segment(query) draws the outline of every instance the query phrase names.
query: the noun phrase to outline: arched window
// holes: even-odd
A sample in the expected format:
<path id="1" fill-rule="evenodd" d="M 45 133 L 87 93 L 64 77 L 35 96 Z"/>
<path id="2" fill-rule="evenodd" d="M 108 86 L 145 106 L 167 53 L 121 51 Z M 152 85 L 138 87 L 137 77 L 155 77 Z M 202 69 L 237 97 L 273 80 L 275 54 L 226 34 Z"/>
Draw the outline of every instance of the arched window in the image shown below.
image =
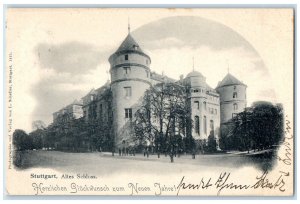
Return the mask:
<path id="1" fill-rule="evenodd" d="M 194 103 L 197 109 L 199 110 L 200 106 L 199 101 L 194 101 Z"/>
<path id="2" fill-rule="evenodd" d="M 214 129 L 214 121 L 212 120 L 210 120 L 210 131 L 213 131 Z"/>
<path id="3" fill-rule="evenodd" d="M 204 132 L 206 135 L 207 131 L 207 125 L 206 116 L 204 116 L 203 119 L 203 124 Z"/>
<path id="4" fill-rule="evenodd" d="M 212 120 L 210 120 L 210 136 L 211 134 L 214 135 L 214 121 Z"/>
<path id="5" fill-rule="evenodd" d="M 236 110 L 238 109 L 238 104 L 236 103 L 233 104 L 233 109 Z"/>
<path id="6" fill-rule="evenodd" d="M 196 134 L 200 134 L 200 125 L 199 116 L 195 116 L 195 130 Z"/>
<path id="7" fill-rule="evenodd" d="M 233 92 L 233 98 L 237 98 L 237 92 Z"/>

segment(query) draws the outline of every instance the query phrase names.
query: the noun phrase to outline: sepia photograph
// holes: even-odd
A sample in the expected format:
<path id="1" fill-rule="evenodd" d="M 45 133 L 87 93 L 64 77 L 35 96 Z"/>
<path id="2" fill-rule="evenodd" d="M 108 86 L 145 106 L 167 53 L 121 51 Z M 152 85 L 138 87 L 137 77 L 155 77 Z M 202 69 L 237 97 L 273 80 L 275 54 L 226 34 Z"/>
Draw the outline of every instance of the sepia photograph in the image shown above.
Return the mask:
<path id="1" fill-rule="evenodd" d="M 6 114 L 5 157 L 6 195 L 62 195 L 187 196 L 294 196 L 294 190 L 294 12 L 293 8 L 73 8 L 20 8 L 8 7 L 5 16 L 5 107 Z"/>

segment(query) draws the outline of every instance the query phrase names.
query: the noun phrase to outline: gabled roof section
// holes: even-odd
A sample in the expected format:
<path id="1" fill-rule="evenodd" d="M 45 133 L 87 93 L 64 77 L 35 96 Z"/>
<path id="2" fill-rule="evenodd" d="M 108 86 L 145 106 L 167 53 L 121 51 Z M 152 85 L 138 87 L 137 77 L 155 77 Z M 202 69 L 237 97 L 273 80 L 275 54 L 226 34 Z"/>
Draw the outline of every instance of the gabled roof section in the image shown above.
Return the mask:
<path id="1" fill-rule="evenodd" d="M 221 82 L 219 82 L 216 88 L 227 86 L 232 85 L 242 85 L 247 86 L 235 77 L 229 73 L 228 73 Z"/>

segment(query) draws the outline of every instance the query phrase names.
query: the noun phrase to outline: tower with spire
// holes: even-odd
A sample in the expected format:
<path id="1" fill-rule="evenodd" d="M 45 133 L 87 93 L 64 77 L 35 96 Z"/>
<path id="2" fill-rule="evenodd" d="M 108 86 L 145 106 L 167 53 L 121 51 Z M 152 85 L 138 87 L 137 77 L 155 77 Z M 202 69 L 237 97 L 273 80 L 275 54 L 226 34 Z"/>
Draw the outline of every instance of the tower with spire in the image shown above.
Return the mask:
<path id="1" fill-rule="evenodd" d="M 129 131 L 132 129 L 129 128 L 141 101 L 146 90 L 150 88 L 151 83 L 150 74 L 150 67 L 151 59 L 141 48 L 132 36 L 130 32 L 130 25 L 128 22 L 128 34 L 117 50 L 109 57 L 111 80 L 111 89 L 113 98 L 112 102 L 113 112 L 113 127 L 115 143 L 115 148 L 123 148 L 121 147 L 130 145 L 133 133 Z"/>
<path id="2" fill-rule="evenodd" d="M 246 107 L 247 103 L 246 96 L 246 92 L 247 86 L 231 74 L 229 72 L 229 67 L 228 69 L 228 74 L 224 77 L 222 81 L 219 82 L 216 88 L 216 89 L 220 96 L 220 100 L 221 120 L 221 124 L 227 123 L 227 122 L 231 119 L 238 113 L 242 112 Z"/>

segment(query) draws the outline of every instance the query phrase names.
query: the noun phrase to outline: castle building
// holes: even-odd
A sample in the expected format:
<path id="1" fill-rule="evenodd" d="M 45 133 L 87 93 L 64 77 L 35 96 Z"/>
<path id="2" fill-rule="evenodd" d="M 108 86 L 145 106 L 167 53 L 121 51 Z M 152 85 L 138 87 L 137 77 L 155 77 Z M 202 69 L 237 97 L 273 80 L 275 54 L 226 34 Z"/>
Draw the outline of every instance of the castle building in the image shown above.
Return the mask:
<path id="1" fill-rule="evenodd" d="M 220 132 L 220 126 L 231 120 L 236 113 L 242 112 L 246 106 L 246 90 L 247 86 L 240 81 L 231 74 L 227 74 L 223 80 L 219 84 L 215 90 L 206 83 L 206 78 L 199 72 L 194 70 L 185 77 L 177 80 L 152 72 L 150 68 L 151 62 L 150 56 L 145 53 L 129 32 L 127 36 L 116 51 L 109 57 L 111 81 L 96 90 L 92 89 L 87 95 L 83 97 L 81 106 L 76 106 L 76 108 L 80 107 L 82 115 L 87 122 L 93 120 L 99 120 L 105 125 L 110 127 L 110 132 L 106 134 L 111 134 L 114 139 L 114 145 L 116 149 L 121 147 L 129 143 L 134 133 L 130 127 L 129 127 L 135 113 L 141 106 L 144 94 L 150 87 L 160 83 L 175 83 L 185 87 L 187 91 L 187 103 L 190 109 L 190 116 L 193 122 L 193 127 L 190 131 L 192 136 L 197 140 L 206 142 L 211 133 L 218 139 Z M 62 110 L 53 114 L 55 123 L 62 114 Z M 79 114 L 76 114 L 77 119 Z M 75 109 L 73 108 L 73 114 Z"/>

